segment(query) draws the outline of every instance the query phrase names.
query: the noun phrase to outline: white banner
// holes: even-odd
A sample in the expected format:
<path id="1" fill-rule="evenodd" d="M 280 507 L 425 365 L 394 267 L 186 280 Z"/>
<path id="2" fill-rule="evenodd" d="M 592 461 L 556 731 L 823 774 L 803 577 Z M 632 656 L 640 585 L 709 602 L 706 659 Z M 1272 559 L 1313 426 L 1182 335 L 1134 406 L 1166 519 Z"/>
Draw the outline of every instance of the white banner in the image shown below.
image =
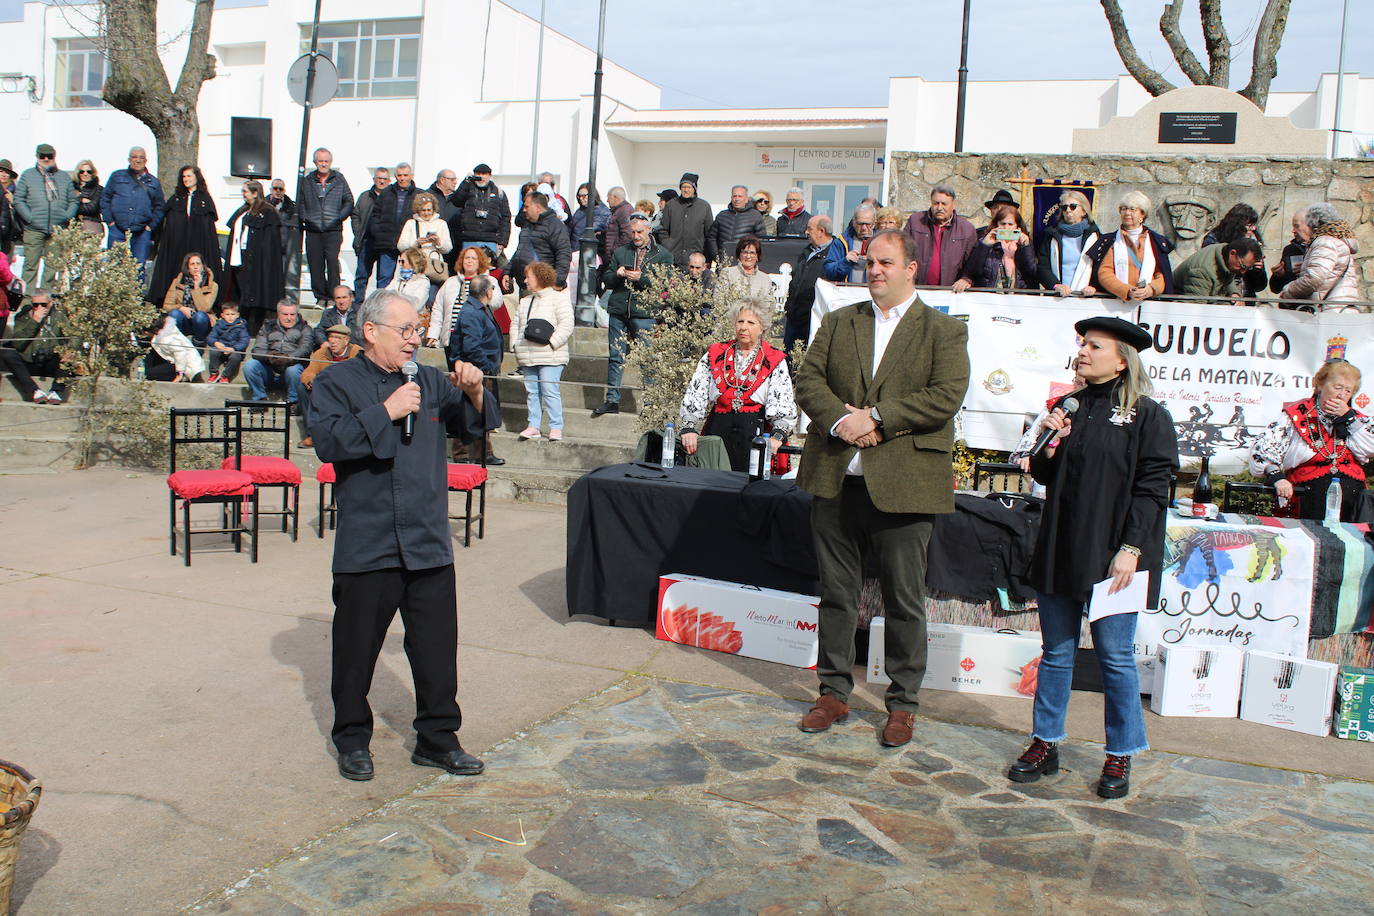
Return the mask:
<path id="1" fill-rule="evenodd" d="M 1208 454 L 1219 473 L 1234 473 L 1243 467 L 1250 442 L 1280 416 L 1282 404 L 1310 395 L 1312 376 L 1325 359 L 1337 356 L 1374 371 L 1374 316 L 1355 312 L 1331 312 L 1318 315 L 1279 309 L 1149 300 L 1138 311 L 1115 300 L 921 290 L 922 302 L 969 322 L 971 379 L 962 414 L 963 438 L 972 447 L 1009 451 L 1015 447 L 1025 423 L 1044 407 L 1046 400 L 1067 391 L 1073 380 L 1071 362 L 1078 346 L 1073 324 L 1086 316 L 1111 315 L 1136 322 L 1151 333 L 1155 347 L 1141 356 L 1156 388 L 1155 398 L 1169 410 L 1178 431 L 1180 455 L 1185 462 Z M 869 299 L 865 286 L 833 284 L 819 280 L 812 320 L 813 335 L 826 311 Z M 1354 404 L 1364 411 L 1370 404 L 1370 395 L 1361 392 Z"/>
<path id="2" fill-rule="evenodd" d="M 1159 609 L 1138 614 L 1135 655 L 1151 657 L 1158 646 L 1225 646 L 1243 650 L 1258 649 L 1305 658 L 1307 653 L 1314 560 L 1314 543 L 1301 529 L 1195 522 L 1171 516 L 1167 527 Z"/>

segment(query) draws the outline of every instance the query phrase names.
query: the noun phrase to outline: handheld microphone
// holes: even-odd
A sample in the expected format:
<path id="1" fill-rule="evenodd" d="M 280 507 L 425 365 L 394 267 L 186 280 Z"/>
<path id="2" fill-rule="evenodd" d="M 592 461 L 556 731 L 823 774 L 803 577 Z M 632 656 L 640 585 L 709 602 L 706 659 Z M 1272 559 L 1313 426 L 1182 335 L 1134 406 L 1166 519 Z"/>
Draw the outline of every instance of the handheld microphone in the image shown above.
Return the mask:
<path id="1" fill-rule="evenodd" d="M 415 413 L 411 412 L 404 417 L 402 423 L 402 443 L 408 444 L 412 441 L 415 421 Z M 418 364 L 413 360 L 408 360 L 400 369 L 407 383 L 414 382 L 418 374 Z"/>
<path id="2" fill-rule="evenodd" d="M 1052 428 L 1046 427 L 1041 433 L 1028 455 L 1033 458 L 1042 452 L 1053 438 L 1057 435 L 1058 431 Z M 1059 406 L 1065 413 L 1067 419 L 1072 419 L 1079 407 L 1079 403 L 1076 398 L 1069 397 Z"/>

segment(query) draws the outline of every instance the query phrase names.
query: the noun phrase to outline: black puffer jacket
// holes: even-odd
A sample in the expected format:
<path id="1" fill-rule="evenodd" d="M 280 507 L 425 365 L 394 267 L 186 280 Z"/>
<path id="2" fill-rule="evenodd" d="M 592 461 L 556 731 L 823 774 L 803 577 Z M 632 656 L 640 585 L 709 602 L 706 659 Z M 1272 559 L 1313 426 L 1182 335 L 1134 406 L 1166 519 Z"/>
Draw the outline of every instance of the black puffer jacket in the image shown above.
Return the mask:
<path id="1" fill-rule="evenodd" d="M 464 180 L 450 197 L 451 202 L 459 212 L 450 222 L 450 230 L 456 247 L 473 242 L 492 242 L 504 248 L 509 242 L 511 223 L 511 210 L 505 193 L 491 180 L 484 186 L 479 186 L 469 177 Z"/>
<path id="2" fill-rule="evenodd" d="M 78 201 L 78 210 L 76 215 L 80 218 L 101 221 L 101 197 L 104 189 L 102 185 L 93 179 L 81 184 L 73 183 Z"/>
<path id="3" fill-rule="evenodd" d="M 788 218 L 785 210 L 780 212 L 777 217 L 776 235 L 780 237 L 787 236 L 804 236 L 808 224 L 811 218 L 811 214 L 803 208 L 795 218 Z"/>
<path id="4" fill-rule="evenodd" d="M 322 232 L 338 229 L 353 214 L 354 198 L 345 177 L 338 170 L 332 170 L 323 185 L 317 180 L 317 173 L 312 172 L 301 181 L 296 200 L 297 215 L 307 231 Z"/>
<path id="5" fill-rule="evenodd" d="M 735 210 L 732 205 L 718 213 L 707 235 L 706 258 L 713 261 L 725 257 L 734 258 L 736 243 L 746 236 L 752 235 L 760 238 L 767 234 L 762 214 L 750 204 L 743 210 Z"/>
<path id="6" fill-rule="evenodd" d="M 521 230 L 517 250 L 509 265 L 509 273 L 519 282 L 523 282 L 524 267 L 536 261 L 541 261 L 554 267 L 559 288 L 565 286 L 571 257 L 571 249 L 566 226 L 552 210 L 546 210 L 533 225 L 527 223 Z"/>
<path id="7" fill-rule="evenodd" d="M 403 188 L 397 183 L 392 183 L 380 193 L 370 212 L 367 222 L 367 235 L 374 251 L 393 251 L 397 249 L 397 244 L 404 222 L 413 215 L 412 204 L 418 189 L 413 183 L 407 188 Z M 304 210 L 304 204 L 298 201 L 298 205 Z"/>

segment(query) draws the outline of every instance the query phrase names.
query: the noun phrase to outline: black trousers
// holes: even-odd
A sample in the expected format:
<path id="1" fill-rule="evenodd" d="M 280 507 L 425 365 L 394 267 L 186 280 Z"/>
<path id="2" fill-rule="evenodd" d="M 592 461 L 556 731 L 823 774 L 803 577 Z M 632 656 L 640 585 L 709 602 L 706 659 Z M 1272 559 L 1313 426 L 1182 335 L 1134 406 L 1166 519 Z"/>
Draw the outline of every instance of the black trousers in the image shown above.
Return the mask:
<path id="1" fill-rule="evenodd" d="M 342 240 L 341 227 L 323 232 L 305 232 L 306 253 L 310 271 L 313 292 L 317 300 L 323 303 L 329 303 L 332 299 L 333 289 L 339 285 L 340 279 L 339 254 Z"/>
<path id="2" fill-rule="evenodd" d="M 69 375 L 61 365 L 60 358 L 55 355 L 29 364 L 18 351 L 8 348 L 0 348 L 0 371 L 10 373 L 13 385 L 20 393 L 24 401 L 30 401 L 38 386 L 33 380 L 33 375 L 53 377 L 53 391 L 65 398 L 66 386 L 61 380 Z"/>
<path id="3" fill-rule="evenodd" d="M 811 519 L 821 585 L 818 635 L 819 641 L 818 674 L 821 691 L 847 703 L 853 688 L 854 642 L 865 557 L 872 553 L 877 560 L 885 617 L 885 666 L 891 681 L 884 702 L 889 711 L 916 711 L 927 658 L 925 599 L 926 554 L 933 526 L 932 515 L 883 512 L 874 506 L 863 477 L 846 477 L 840 496 L 831 499 L 813 498 Z"/>
<path id="4" fill-rule="evenodd" d="M 336 712 L 331 737 L 339 753 L 368 748 L 373 730 L 373 715 L 367 700 L 377 660 L 389 625 L 399 608 L 404 625 L 404 647 L 413 677 L 417 710 L 414 722 L 418 749 L 438 753 L 457 749 L 461 714 L 457 699 L 456 645 L 457 641 L 455 567 L 451 564 L 431 569 L 409 570 L 398 567 L 361 573 L 335 573 L 332 597 L 336 606 L 332 630 L 332 671 L 331 694 Z"/>

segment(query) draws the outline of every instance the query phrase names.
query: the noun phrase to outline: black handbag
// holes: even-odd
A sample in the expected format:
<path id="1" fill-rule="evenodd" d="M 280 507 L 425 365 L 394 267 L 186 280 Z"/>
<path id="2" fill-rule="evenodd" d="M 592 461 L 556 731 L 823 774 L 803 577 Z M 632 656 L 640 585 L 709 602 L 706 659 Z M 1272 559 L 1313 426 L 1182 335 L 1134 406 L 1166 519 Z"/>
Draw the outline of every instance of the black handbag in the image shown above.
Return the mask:
<path id="1" fill-rule="evenodd" d="M 523 335 L 524 339 L 541 345 L 549 345 L 555 329 L 554 324 L 545 319 L 538 319 L 528 318 L 535 300 L 531 295 Z"/>

